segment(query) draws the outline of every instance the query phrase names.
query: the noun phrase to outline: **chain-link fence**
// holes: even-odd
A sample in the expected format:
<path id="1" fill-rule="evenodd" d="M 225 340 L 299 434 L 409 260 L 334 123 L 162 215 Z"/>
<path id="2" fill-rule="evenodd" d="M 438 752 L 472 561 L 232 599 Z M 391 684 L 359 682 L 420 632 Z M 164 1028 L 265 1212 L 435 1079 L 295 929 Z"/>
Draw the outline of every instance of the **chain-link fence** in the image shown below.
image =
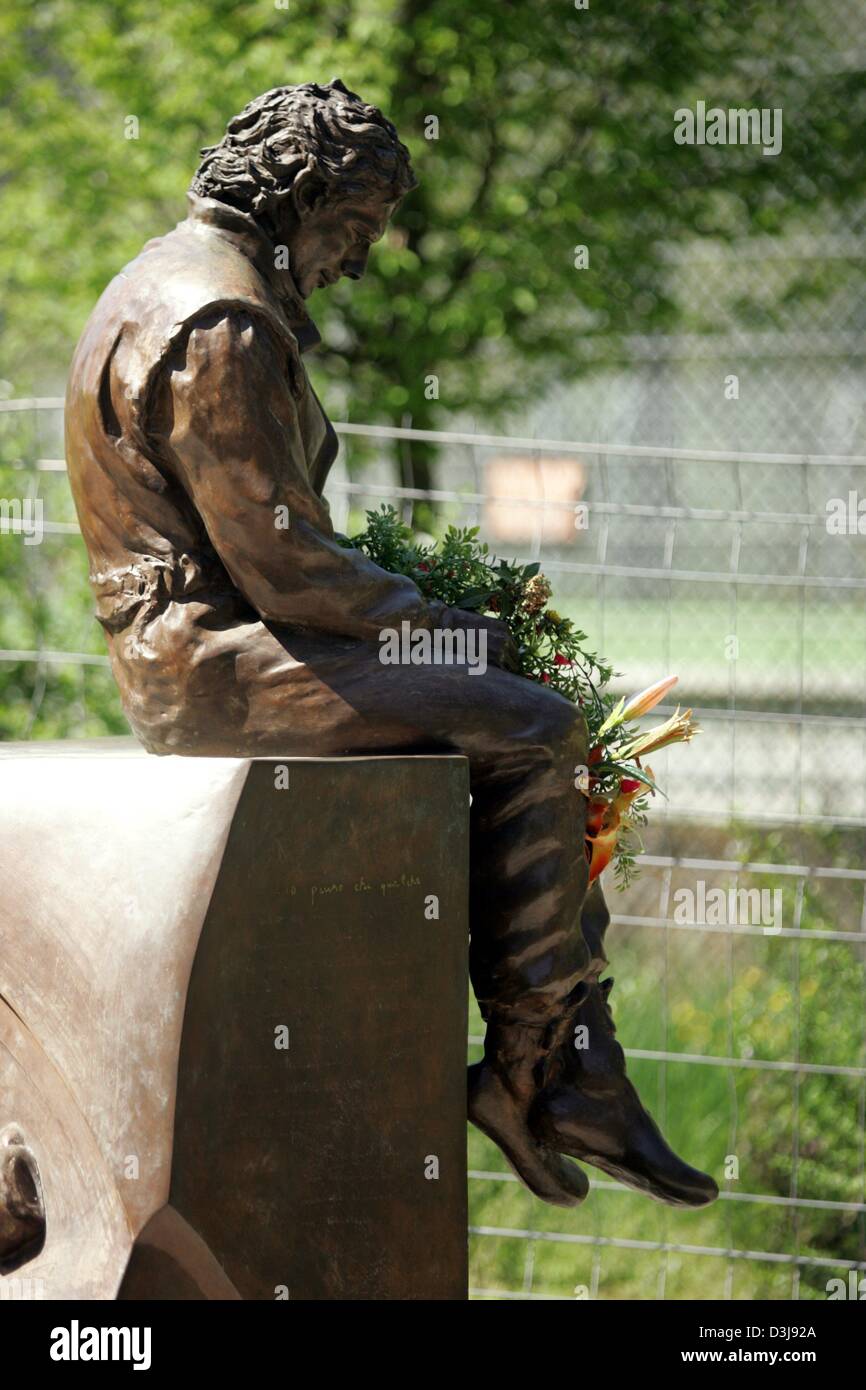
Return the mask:
<path id="1" fill-rule="evenodd" d="M 457 525 L 478 525 L 498 552 L 540 562 L 555 586 L 556 602 L 622 672 L 623 692 L 677 671 L 680 698 L 694 707 L 704 731 L 698 741 L 653 760 L 668 799 L 653 809 L 641 877 L 623 894 L 613 893 L 608 950 L 618 975 L 615 1010 L 633 1074 L 646 1100 L 679 1149 L 720 1178 L 723 1200 L 708 1211 L 687 1214 L 658 1208 L 612 1182 L 597 1182 L 587 1205 L 567 1215 L 536 1202 L 513 1180 L 496 1149 L 471 1133 L 473 1288 L 478 1297 L 826 1297 L 854 1271 L 866 1271 L 866 970 L 866 725 L 863 706 L 866 687 L 866 550 L 860 530 L 859 498 L 866 498 L 866 456 L 729 451 L 439 433 L 442 487 L 433 493 L 393 486 L 389 463 L 369 453 L 420 433 L 342 424 L 343 456 L 329 488 L 336 526 L 352 531 L 365 508 L 425 498 Z M 30 711 L 25 732 L 52 732 L 39 722 L 63 680 L 67 734 L 92 732 L 94 691 L 102 701 L 108 677 L 98 635 L 65 608 L 57 626 L 49 618 L 68 584 L 83 584 L 85 567 L 58 451 L 60 400 L 5 402 L 0 410 L 5 480 L 23 484 L 4 503 L 2 547 L 17 547 L 23 608 L 4 612 L 2 664 L 18 676 Z M 477 1057 L 481 1027 L 476 1015 L 469 1047 Z"/>
<path id="2" fill-rule="evenodd" d="M 626 980 L 616 1012 L 633 1070 L 662 1124 L 672 1127 L 688 1156 L 726 1177 L 721 1203 L 709 1214 L 657 1213 L 613 1183 L 596 1183 L 589 1206 L 563 1220 L 520 1192 L 491 1148 L 473 1136 L 473 1265 L 475 1294 L 482 1297 L 828 1297 L 853 1269 L 866 1269 L 864 946 L 866 940 L 865 769 L 866 626 L 863 621 L 866 556 L 859 527 L 859 498 L 866 496 L 866 457 L 610 445 L 450 434 L 438 438 L 448 453 L 438 500 L 457 524 L 478 524 L 494 546 L 540 562 L 554 582 L 556 603 L 626 675 L 623 694 L 673 671 L 705 730 L 700 740 L 653 763 L 669 800 L 654 809 L 641 878 L 613 906 L 609 953 Z M 414 491 L 342 478 L 343 493 L 364 508 Z"/>

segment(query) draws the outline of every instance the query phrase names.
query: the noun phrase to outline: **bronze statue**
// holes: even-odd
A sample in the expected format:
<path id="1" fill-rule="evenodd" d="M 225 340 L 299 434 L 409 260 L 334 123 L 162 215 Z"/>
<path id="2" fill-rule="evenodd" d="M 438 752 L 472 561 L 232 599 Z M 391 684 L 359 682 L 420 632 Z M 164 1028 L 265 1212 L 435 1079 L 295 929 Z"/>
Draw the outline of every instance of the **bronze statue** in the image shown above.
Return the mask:
<path id="1" fill-rule="evenodd" d="M 508 632 L 498 620 L 424 601 L 411 581 L 387 573 L 336 538 L 322 490 L 338 449 L 335 434 L 308 380 L 301 356 L 319 340 L 304 303 L 314 289 L 363 275 L 370 249 L 415 181 L 408 154 L 388 119 L 337 81 L 275 88 L 247 105 L 203 158 L 193 180 L 187 217 L 170 234 L 151 242 L 108 286 L 87 324 L 71 366 L 66 409 L 67 460 L 101 621 L 129 724 L 152 754 L 255 756 L 329 755 L 442 750 L 467 756 L 471 782 L 471 978 L 487 1027 L 484 1060 L 469 1069 L 469 1118 L 498 1144 L 529 1189 L 549 1202 L 573 1206 L 586 1196 L 588 1179 L 569 1158 L 580 1158 L 663 1202 L 699 1207 L 717 1196 L 716 1183 L 672 1153 L 628 1081 L 601 978 L 608 913 L 598 884 L 590 891 L 583 847 L 586 800 L 575 788 L 575 768 L 587 761 L 586 726 L 578 709 L 561 696 L 511 673 Z M 406 621 L 413 629 L 484 631 L 490 663 L 480 680 L 465 664 L 391 665 L 380 662 L 379 634 Z M 589 1047 L 575 1048 L 575 1028 L 587 1025 Z"/>

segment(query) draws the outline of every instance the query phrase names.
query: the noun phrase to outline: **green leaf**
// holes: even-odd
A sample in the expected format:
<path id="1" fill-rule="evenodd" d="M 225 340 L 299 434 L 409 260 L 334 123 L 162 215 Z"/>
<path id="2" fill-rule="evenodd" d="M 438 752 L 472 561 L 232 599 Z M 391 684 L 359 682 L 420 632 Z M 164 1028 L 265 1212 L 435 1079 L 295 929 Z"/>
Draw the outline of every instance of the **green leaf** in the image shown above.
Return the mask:
<path id="1" fill-rule="evenodd" d="M 470 610 L 478 609 L 488 602 L 495 592 L 493 588 L 486 589 L 475 589 L 467 591 L 455 600 L 453 606 Z"/>

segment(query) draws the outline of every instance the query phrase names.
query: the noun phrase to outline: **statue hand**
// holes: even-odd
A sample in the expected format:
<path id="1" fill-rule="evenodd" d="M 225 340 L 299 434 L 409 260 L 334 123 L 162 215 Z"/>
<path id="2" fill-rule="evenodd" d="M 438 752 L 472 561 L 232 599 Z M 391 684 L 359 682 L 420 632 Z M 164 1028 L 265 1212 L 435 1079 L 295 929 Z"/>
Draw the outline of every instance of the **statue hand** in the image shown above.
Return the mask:
<path id="1" fill-rule="evenodd" d="M 520 674 L 520 667 L 517 649 L 507 626 L 502 620 L 470 611 L 442 605 L 441 626 L 466 630 L 484 630 L 487 635 L 487 660 L 499 668 Z"/>

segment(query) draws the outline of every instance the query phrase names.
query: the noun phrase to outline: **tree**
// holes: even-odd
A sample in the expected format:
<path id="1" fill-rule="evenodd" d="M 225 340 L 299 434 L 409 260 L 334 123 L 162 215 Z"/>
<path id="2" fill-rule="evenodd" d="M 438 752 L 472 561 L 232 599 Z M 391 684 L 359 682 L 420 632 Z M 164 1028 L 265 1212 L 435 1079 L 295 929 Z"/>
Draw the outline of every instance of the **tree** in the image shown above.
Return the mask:
<path id="1" fill-rule="evenodd" d="M 0 394 L 61 394 L 73 345 L 103 285 L 147 241 L 179 220 L 199 148 L 219 138 L 227 121 L 251 96 L 278 84 L 338 76 L 391 115 L 412 151 L 421 182 L 372 256 L 367 279 L 313 297 L 327 346 L 311 368 L 335 418 L 445 428 L 479 417 L 487 425 L 517 410 L 549 381 L 573 378 L 617 353 L 621 335 L 674 329 L 682 312 L 669 245 L 699 237 L 780 236 L 858 204 L 865 181 L 864 83 L 845 51 L 858 36 L 834 30 L 827 0 L 647 0 L 637 5 L 549 0 L 530 5 L 495 0 L 343 0 L 324 6 L 306 0 L 108 0 L 9 0 L 0 15 L 0 372 Z M 83 554 L 73 540 L 47 537 L 44 547 L 24 547 L 19 536 L 0 536 L 0 578 L 12 599 L 0 614 L 1 647 L 103 649 L 85 588 Z M 123 726 L 106 672 L 55 671 L 48 689 L 33 663 L 4 663 L 0 672 L 0 733 L 92 732 Z M 678 145 L 674 112 L 698 103 L 783 109 L 782 154 L 768 158 L 753 146 Z M 0 479 L 5 497 L 15 498 L 25 477 L 15 465 L 61 447 L 40 439 L 23 417 L 0 416 Z M 431 481 L 432 453 L 415 441 L 396 455 L 404 481 L 423 487 Z M 63 478 L 55 474 L 45 517 L 72 521 Z M 830 294 L 839 279 L 833 266 L 824 266 L 810 293 Z M 786 303 L 797 304 L 802 287 L 785 282 Z M 773 306 L 763 297 L 760 322 L 767 327 Z M 76 713 L 76 703 L 97 715 L 91 726 Z"/>
<path id="2" fill-rule="evenodd" d="M 783 232 L 796 221 L 858 196 L 864 177 L 863 84 L 857 71 L 834 71 L 819 7 L 809 0 L 651 0 L 639 6 L 577 8 L 568 0 L 531 5 L 485 0 L 351 0 L 325 7 L 303 0 L 183 0 L 158 8 L 139 0 L 63 0 L 37 7 L 15 0 L 4 18 L 0 75 L 10 95 L 0 113 L 6 195 L 0 213 L 4 343 L 0 366 L 17 393 L 59 385 L 75 338 L 105 281 L 147 240 L 178 220 L 199 146 L 219 138 L 228 117 L 269 85 L 338 75 L 391 115 L 414 155 L 421 183 L 404 205 L 361 286 L 344 285 L 311 301 L 329 346 L 319 357 L 326 397 L 353 420 L 442 428 L 470 412 L 490 422 L 515 409 L 548 379 L 575 376 L 614 351 L 620 334 L 672 328 L 677 315 L 664 245 L 698 235 L 723 238 Z M 782 155 L 767 158 L 756 146 L 681 146 L 674 141 L 675 111 L 700 100 L 727 106 L 782 108 L 786 120 Z M 400 452 L 404 481 L 430 483 L 430 451 L 416 444 Z"/>

